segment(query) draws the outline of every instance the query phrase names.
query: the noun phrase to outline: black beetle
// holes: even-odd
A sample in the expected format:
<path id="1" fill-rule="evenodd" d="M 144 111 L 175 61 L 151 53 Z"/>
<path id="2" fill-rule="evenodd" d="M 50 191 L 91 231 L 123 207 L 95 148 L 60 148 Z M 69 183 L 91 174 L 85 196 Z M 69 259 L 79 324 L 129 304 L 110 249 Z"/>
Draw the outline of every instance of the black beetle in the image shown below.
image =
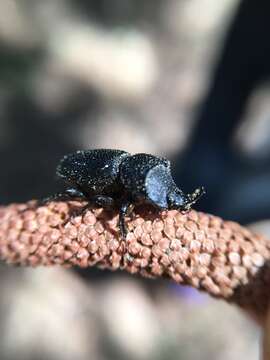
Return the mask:
<path id="1" fill-rule="evenodd" d="M 171 177 L 170 163 L 167 159 L 149 154 L 141 153 L 133 155 L 124 151 L 112 149 L 98 149 L 94 150 L 84 150 L 69 154 L 63 157 L 58 165 L 56 173 L 58 177 L 62 178 L 69 187 L 63 192 L 58 194 L 48 199 L 79 198 L 84 199 L 98 206 L 110 208 L 116 206 L 120 209 L 119 214 L 119 226 L 122 237 L 125 238 L 127 232 L 125 222 L 125 217 L 132 209 L 137 204 L 144 203 L 148 203 L 153 205 L 160 210 L 177 209 L 183 211 L 189 210 L 193 204 L 197 201 L 204 192 L 203 187 L 197 189 L 191 194 L 185 195 L 176 185 Z"/>

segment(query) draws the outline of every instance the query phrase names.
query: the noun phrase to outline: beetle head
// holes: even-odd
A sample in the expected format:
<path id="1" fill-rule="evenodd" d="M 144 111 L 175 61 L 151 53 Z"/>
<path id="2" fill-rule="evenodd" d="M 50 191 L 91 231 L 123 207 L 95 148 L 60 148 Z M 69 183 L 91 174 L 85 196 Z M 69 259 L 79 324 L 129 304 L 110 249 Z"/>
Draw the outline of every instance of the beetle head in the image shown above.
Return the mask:
<path id="1" fill-rule="evenodd" d="M 173 180 L 169 169 L 162 164 L 154 167 L 148 171 L 146 178 L 145 185 L 147 200 L 151 202 L 154 205 L 161 209 L 173 209 L 185 211 L 190 209 L 192 205 L 198 201 L 198 200 L 205 192 L 203 187 L 197 188 L 193 193 L 185 195 L 176 185 Z"/>
<path id="2" fill-rule="evenodd" d="M 190 209 L 192 205 L 196 203 L 201 196 L 205 193 L 205 191 L 203 187 L 201 187 L 196 189 L 193 193 L 185 195 L 181 190 L 177 188 L 173 189 L 173 191 L 168 194 L 168 208 L 171 209 L 183 210 L 185 211 Z"/>

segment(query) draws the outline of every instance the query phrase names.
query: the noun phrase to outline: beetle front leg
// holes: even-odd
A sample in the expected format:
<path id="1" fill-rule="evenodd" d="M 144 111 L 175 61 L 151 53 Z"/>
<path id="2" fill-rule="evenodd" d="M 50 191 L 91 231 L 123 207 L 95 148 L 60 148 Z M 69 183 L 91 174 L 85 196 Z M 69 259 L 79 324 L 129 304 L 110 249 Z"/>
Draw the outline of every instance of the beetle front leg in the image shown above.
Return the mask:
<path id="1" fill-rule="evenodd" d="M 126 238 L 127 232 L 127 228 L 125 222 L 125 217 L 129 215 L 133 209 L 134 207 L 130 201 L 125 201 L 127 202 L 122 203 L 119 213 L 119 225 L 121 236 L 124 240 Z M 115 206 L 116 206 L 117 202 L 112 198 L 107 196 L 99 195 L 93 197 L 90 201 L 94 203 L 95 205 L 100 206 L 106 209 L 107 208 L 109 209 Z"/>
<path id="2" fill-rule="evenodd" d="M 128 202 L 124 202 L 121 206 L 119 214 L 119 225 L 121 236 L 124 240 L 126 238 L 127 232 L 127 227 L 125 221 L 125 217 L 129 215 L 132 211 L 134 207 L 134 205 L 130 202 L 126 201 Z"/>

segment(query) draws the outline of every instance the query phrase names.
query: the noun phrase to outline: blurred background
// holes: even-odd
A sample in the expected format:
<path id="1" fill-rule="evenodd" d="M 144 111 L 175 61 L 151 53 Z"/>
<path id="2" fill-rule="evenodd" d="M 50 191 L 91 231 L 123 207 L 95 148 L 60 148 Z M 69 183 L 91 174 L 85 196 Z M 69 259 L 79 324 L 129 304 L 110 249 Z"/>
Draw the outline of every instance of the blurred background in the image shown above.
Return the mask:
<path id="1" fill-rule="evenodd" d="M 62 188 L 55 178 L 55 166 L 64 154 L 80 149 L 105 147 L 123 149 L 133 153 L 144 152 L 165 156 L 172 161 L 175 181 L 186 193 L 203 184 L 208 192 L 196 208 L 245 224 L 253 223 L 254 228 L 269 234 L 270 185 L 270 89 L 268 81 L 270 70 L 270 44 L 267 38 L 269 31 L 270 5 L 267 0 L 112 0 L 1 0 L 0 17 L 0 203 L 21 202 L 34 198 L 43 198 Z M 189 289 L 161 281 L 144 280 L 125 274 L 94 270 L 28 269 L 9 268 L 1 264 L 0 329 L 0 360 L 30 359 L 95 359 L 99 360 L 128 359 L 219 359 L 259 359 L 259 331 L 238 309 Z"/>

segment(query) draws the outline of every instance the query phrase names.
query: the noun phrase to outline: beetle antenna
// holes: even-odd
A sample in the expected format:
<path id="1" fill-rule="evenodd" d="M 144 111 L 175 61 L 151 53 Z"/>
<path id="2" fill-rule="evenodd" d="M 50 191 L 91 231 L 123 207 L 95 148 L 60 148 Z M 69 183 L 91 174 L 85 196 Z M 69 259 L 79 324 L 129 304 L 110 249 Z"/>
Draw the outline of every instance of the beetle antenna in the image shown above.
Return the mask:
<path id="1" fill-rule="evenodd" d="M 195 203 L 206 193 L 204 187 L 198 187 L 193 193 L 189 194 L 186 195 L 187 199 L 187 203 L 188 207 L 189 207 Z"/>

